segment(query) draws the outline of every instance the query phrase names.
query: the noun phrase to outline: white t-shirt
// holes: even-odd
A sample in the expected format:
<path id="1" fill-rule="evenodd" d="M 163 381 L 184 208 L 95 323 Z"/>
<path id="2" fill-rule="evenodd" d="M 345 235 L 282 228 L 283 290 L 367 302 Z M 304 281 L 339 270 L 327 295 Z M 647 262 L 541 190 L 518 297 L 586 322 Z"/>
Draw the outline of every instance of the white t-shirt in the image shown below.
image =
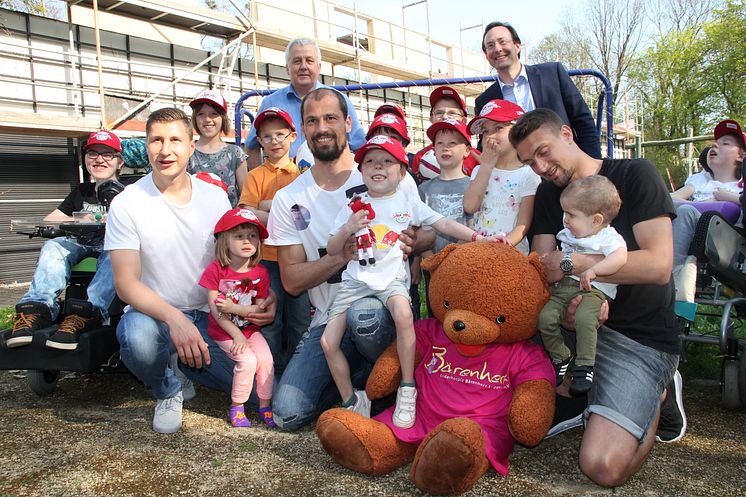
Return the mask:
<path id="1" fill-rule="evenodd" d="M 208 310 L 206 290 L 197 284 L 203 272 L 214 257 L 214 228 L 217 221 L 231 206 L 224 191 L 220 188 L 189 176 L 192 183 L 192 197 L 188 203 L 181 205 L 175 204 L 162 195 L 153 182 L 152 173 L 129 186 L 113 200 L 108 214 L 104 250 L 130 249 L 139 251 L 141 267 L 141 282 L 151 289 L 171 305 L 181 310 Z"/>
<path id="2" fill-rule="evenodd" d="M 594 235 L 582 238 L 575 238 L 567 227 L 558 233 L 557 238 L 561 243 L 562 253 L 604 254 L 602 255 L 607 256 L 622 247 L 626 248 L 626 243 L 621 235 L 613 227 L 609 226 Z M 593 281 L 591 285 L 600 290 L 612 299 L 616 296 L 617 284 Z M 572 278 L 579 281 L 579 277 L 573 275 Z"/>
<path id="3" fill-rule="evenodd" d="M 357 168 L 353 168 L 345 184 L 335 191 L 328 191 L 319 187 L 310 171 L 301 175 L 290 184 L 277 192 L 273 200 L 268 222 L 269 237 L 265 243 L 276 246 L 302 245 L 308 262 L 319 260 L 325 254 L 334 219 L 347 204 L 348 200 L 346 192 L 354 188 L 359 193 L 365 190 L 361 175 Z M 341 275 L 335 275 L 329 280 L 308 290 L 310 302 L 316 308 L 310 329 L 326 323 L 330 307 L 333 302 Z M 414 180 L 407 174 L 399 188 L 408 197 L 419 198 Z"/>
<path id="4" fill-rule="evenodd" d="M 502 233 L 508 233 L 515 228 L 520 204 L 523 198 L 529 196 L 534 196 L 541 179 L 529 166 L 523 166 L 514 170 L 506 170 L 493 168 L 481 206 L 474 216 L 474 229 L 483 235 L 492 236 Z M 523 254 L 528 254 L 529 248 L 528 241 L 525 237 L 516 246 Z M 480 167 L 476 165 L 471 176 L 471 181 L 475 179 Z"/>
<path id="5" fill-rule="evenodd" d="M 375 263 L 363 266 L 356 261 L 349 262 L 342 276 L 342 280 L 356 280 L 364 283 L 370 288 L 377 291 L 385 290 L 399 274 L 406 274 L 405 280 L 409 280 L 406 261 L 404 261 L 399 234 L 410 225 L 420 226 L 433 224 L 444 217 L 420 200 L 419 196 L 408 196 L 401 190 L 388 197 L 382 198 L 373 198 L 361 193 L 361 200 L 372 205 L 375 215 L 369 226 L 375 235 L 376 241 L 373 245 Z M 334 234 L 342 228 L 352 214 L 348 205 L 338 213 L 329 235 Z"/>
<path id="6" fill-rule="evenodd" d="M 695 202 L 710 201 L 715 201 L 714 194 L 716 189 L 723 189 L 740 195 L 742 189 L 739 185 L 739 180 L 723 183 L 714 179 L 711 174 L 706 171 L 701 172 L 690 175 L 685 182 L 685 186 L 692 186 L 694 189 L 691 200 Z"/>

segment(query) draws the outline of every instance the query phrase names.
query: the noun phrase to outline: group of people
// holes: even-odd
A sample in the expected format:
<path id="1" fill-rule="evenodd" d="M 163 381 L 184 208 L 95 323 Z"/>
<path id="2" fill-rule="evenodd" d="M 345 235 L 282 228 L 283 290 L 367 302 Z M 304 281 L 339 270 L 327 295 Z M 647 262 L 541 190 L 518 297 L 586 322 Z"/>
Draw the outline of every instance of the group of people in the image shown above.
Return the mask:
<path id="1" fill-rule="evenodd" d="M 655 167 L 644 159 L 600 159 L 600 143 L 590 111 L 560 63 L 525 65 L 520 62 L 521 39 L 509 24 L 492 22 L 485 29 L 482 47 L 499 80 L 477 99 L 477 115 L 469 121 L 465 102 L 454 88 L 438 87 L 431 94 L 430 148 L 412 159 L 404 150 L 410 141 L 404 111 L 396 104 L 384 104 L 364 134 L 346 96 L 317 82 L 321 53 L 313 40 L 292 40 L 285 54 L 291 85 L 264 99 L 247 141 L 248 155 L 218 140 L 227 130 L 227 106 L 218 92 L 204 91 L 192 102 L 192 119 L 179 109 L 160 109 L 150 114 L 145 130 L 151 173 L 128 187 L 111 202 L 104 244 L 83 249 L 101 253 L 97 280 L 108 280 L 106 291 L 89 286 L 88 319 L 98 324 L 116 293 L 128 306 L 116 329 L 124 364 L 151 390 L 156 400 L 153 429 L 164 434 L 180 430 L 182 405 L 195 395 L 193 381 L 231 395 L 230 419 L 233 427 L 249 426 L 244 405 L 256 406 L 265 425 L 291 431 L 306 425 L 337 403 L 370 417 L 371 405 L 362 388 L 375 360 L 395 339 L 403 372 L 391 423 L 405 430 L 416 418 L 414 335 L 410 283 L 419 276 L 418 265 L 404 262 L 458 240 L 503 243 L 539 254 L 554 295 L 539 319 L 542 340 L 556 368 L 558 395 L 588 398 L 579 418 L 585 427 L 579 455 L 581 471 L 604 487 L 622 484 L 643 465 L 659 432 L 659 417 L 675 426 L 667 441 L 680 439 L 685 429 L 678 372 L 679 344 L 673 309 L 674 203 Z M 49 326 L 59 312 L 55 302 L 78 255 L 58 239 L 47 243 L 58 252 L 54 284 L 36 273 L 31 289 L 17 308 L 17 321 L 7 346 L 24 346 L 41 326 Z M 115 175 L 121 161 L 117 136 L 104 131 L 93 133 L 85 147 L 85 165 L 93 178 Z M 724 155 L 732 140 L 746 156 L 746 136 L 725 125 L 710 159 Z M 313 156 L 313 167 L 301 174 L 292 158 L 304 141 Z M 228 191 L 191 176 L 197 169 L 218 173 Z M 576 328 L 577 347 L 568 346 L 560 323 Z M 476 135 L 481 138 L 481 155 L 471 148 Z M 68 216 L 74 208 L 62 204 L 59 210 Z M 67 334 L 65 317 L 58 330 Z M 76 308 L 66 313 L 84 318 Z M 193 143 L 193 125 L 200 139 Z"/>

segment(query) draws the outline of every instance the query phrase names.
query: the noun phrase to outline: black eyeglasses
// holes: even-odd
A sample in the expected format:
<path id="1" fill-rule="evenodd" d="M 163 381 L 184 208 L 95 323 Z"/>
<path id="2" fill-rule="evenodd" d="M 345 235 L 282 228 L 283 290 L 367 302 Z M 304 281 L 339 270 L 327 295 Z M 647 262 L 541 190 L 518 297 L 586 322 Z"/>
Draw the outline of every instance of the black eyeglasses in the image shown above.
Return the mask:
<path id="1" fill-rule="evenodd" d="M 282 134 L 268 135 L 259 137 L 260 141 L 265 144 L 269 144 L 275 141 L 278 143 L 283 143 L 291 133 L 286 134 Z"/>
<path id="2" fill-rule="evenodd" d="M 101 153 L 94 151 L 87 151 L 85 155 L 86 158 L 92 160 L 96 160 L 100 157 L 106 161 L 110 161 L 114 159 L 119 157 L 118 153 L 107 152 Z"/>

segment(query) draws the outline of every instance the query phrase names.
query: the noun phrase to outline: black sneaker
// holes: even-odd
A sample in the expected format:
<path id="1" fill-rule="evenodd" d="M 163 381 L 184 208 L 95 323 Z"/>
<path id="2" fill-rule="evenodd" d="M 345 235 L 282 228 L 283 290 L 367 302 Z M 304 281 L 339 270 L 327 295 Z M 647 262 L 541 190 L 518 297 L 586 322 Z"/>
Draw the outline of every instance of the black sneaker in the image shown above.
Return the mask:
<path id="1" fill-rule="evenodd" d="M 669 443 L 680 441 L 684 437 L 687 427 L 687 420 L 683 404 L 683 392 L 682 377 L 677 370 L 667 388 L 667 395 L 661 407 L 660 418 L 655 439 L 660 442 Z"/>
<path id="2" fill-rule="evenodd" d="M 570 365 L 573 359 L 572 355 L 565 360 L 557 359 L 552 359 L 552 364 L 555 370 L 556 376 L 556 385 L 558 386 L 562 383 Z"/>
<path id="3" fill-rule="evenodd" d="M 575 365 L 572 372 L 572 379 L 569 391 L 572 396 L 579 396 L 587 394 L 592 387 L 594 375 L 594 367 L 586 365 Z"/>
<path id="4" fill-rule="evenodd" d="M 51 312 L 48 306 L 42 303 L 36 302 L 27 302 L 16 305 L 16 314 L 13 327 L 9 336 L 6 340 L 6 347 L 13 348 L 30 344 L 33 339 L 33 335 L 35 331 L 46 328 L 52 325 Z"/>
<path id="5" fill-rule="evenodd" d="M 63 350 L 75 350 L 78 345 L 78 341 L 80 334 L 89 331 L 97 326 L 101 323 L 101 316 L 99 310 L 88 301 L 75 299 L 68 299 L 66 303 L 65 312 L 66 316 L 55 333 L 54 333 L 47 339 L 46 346 L 52 348 Z"/>

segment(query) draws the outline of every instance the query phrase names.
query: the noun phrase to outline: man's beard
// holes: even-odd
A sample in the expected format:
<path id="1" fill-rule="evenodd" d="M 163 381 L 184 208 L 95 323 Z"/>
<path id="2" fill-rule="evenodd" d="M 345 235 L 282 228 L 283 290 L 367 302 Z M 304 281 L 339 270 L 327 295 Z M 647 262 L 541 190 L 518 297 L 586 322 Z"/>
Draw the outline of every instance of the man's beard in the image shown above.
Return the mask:
<path id="1" fill-rule="evenodd" d="M 345 135 L 343 143 L 341 145 L 338 143 L 336 135 L 332 134 L 317 134 L 308 141 L 308 145 L 311 152 L 315 159 L 320 161 L 327 162 L 333 161 L 339 158 L 342 154 L 343 150 L 347 148 L 347 140 Z M 330 144 L 321 146 L 315 143 L 315 139 L 325 137 L 329 137 L 333 138 Z"/>

